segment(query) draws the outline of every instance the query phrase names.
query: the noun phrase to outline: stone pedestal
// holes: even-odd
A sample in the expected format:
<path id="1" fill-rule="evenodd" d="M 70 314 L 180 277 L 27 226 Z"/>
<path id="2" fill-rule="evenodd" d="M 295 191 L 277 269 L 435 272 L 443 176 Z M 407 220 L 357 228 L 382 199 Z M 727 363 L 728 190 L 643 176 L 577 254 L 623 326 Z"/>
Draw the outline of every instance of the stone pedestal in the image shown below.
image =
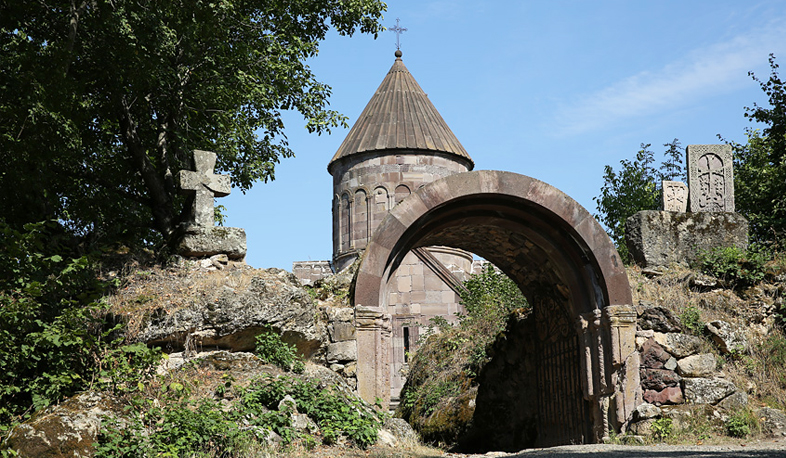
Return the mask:
<path id="1" fill-rule="evenodd" d="M 668 266 L 673 263 L 689 265 L 695 262 L 701 251 L 706 251 L 719 247 L 728 247 L 735 246 L 743 250 L 747 249 L 748 239 L 748 221 L 741 214 L 730 212 L 707 212 L 685 213 L 658 211 L 640 211 L 626 221 L 626 240 L 627 246 L 635 262 L 642 267 Z"/>
<path id="2" fill-rule="evenodd" d="M 178 245 L 178 253 L 184 256 L 197 257 L 207 257 L 219 254 L 226 254 L 230 260 L 244 260 L 246 253 L 246 236 L 245 232 L 242 228 L 224 227 L 217 226 L 213 227 L 191 226 L 185 232 Z"/>

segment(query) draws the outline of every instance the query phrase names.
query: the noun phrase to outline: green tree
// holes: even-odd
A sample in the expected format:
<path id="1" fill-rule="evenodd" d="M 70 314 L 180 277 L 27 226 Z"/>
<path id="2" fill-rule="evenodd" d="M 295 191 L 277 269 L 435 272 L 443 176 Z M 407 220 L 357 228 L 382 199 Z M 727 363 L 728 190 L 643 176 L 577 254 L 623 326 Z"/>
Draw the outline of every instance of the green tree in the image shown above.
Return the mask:
<path id="1" fill-rule="evenodd" d="M 768 97 L 769 106 L 760 106 L 754 103 L 752 108 L 746 107 L 745 117 L 764 126 L 761 131 L 753 128 L 746 128 L 747 141 L 744 145 L 732 143 L 735 151 L 735 205 L 737 210 L 749 219 L 751 228 L 751 235 L 754 241 L 763 242 L 783 241 L 786 236 L 786 164 L 786 89 L 778 74 L 778 66 L 773 55 L 770 55 L 769 61 L 771 69 L 770 77 L 766 80 L 761 80 L 752 73 L 748 73 L 757 82 Z"/>
<path id="2" fill-rule="evenodd" d="M 502 331 L 506 324 L 508 315 L 514 310 L 521 308 L 529 308 L 529 304 L 514 281 L 495 269 L 490 264 L 481 273 L 473 275 L 464 282 L 465 291 L 461 294 L 461 304 L 465 307 L 466 314 L 462 319 L 462 326 L 472 328 L 480 334 L 495 338 L 498 332 Z"/>
<path id="3" fill-rule="evenodd" d="M 662 192 L 662 181 L 684 180 L 685 174 L 683 165 L 684 149 L 677 138 L 665 145 L 664 159 L 659 169 L 654 168 L 654 152 L 649 149 L 651 145 L 642 143 L 634 161 L 626 159 L 620 161 L 620 171 L 616 172 L 609 164 L 604 167 L 604 181 L 600 195 L 593 198 L 597 205 L 598 212 L 595 216 L 605 227 L 610 237 L 614 242 L 623 261 L 631 262 L 625 242 L 625 221 L 640 210 L 654 210 L 660 208 Z"/>
<path id="4" fill-rule="evenodd" d="M 0 191 L 3 195 L 5 220 L 19 230 L 27 222 L 59 219 L 75 234 L 90 236 L 91 242 L 99 239 L 149 243 L 170 238 L 191 207 L 178 193 L 175 178 L 179 169 L 190 168 L 192 149 L 206 149 L 218 152 L 217 170 L 230 174 L 234 185 L 245 191 L 257 181 L 273 179 L 275 163 L 293 154 L 287 143 L 281 113 L 293 109 L 304 116 L 308 130 L 318 134 L 347 123 L 344 116 L 327 108 L 330 87 L 318 81 L 305 61 L 318 53 L 318 45 L 331 27 L 344 36 L 358 31 L 377 35 L 385 4 L 379 0 L 214 0 L 118 0 L 111 2 L 92 0 L 4 1 L 0 1 L 0 134 Z"/>

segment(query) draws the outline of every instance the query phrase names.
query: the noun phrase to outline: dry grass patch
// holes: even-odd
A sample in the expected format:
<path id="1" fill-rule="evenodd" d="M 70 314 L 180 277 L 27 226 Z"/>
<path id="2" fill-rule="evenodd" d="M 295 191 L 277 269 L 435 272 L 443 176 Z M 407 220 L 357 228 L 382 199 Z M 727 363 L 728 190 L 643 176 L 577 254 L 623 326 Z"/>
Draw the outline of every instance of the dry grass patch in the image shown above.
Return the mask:
<path id="1" fill-rule="evenodd" d="M 218 291 L 226 288 L 238 291 L 246 289 L 258 271 L 244 263 L 230 262 L 224 269 L 212 271 L 202 269 L 196 261 L 184 261 L 179 266 L 163 267 L 158 265 L 146 266 L 135 266 L 127 270 L 117 291 L 105 300 L 110 304 L 109 313 L 123 318 L 127 323 L 126 337 L 131 341 L 151 316 L 169 315 L 181 309 L 214 301 Z"/>

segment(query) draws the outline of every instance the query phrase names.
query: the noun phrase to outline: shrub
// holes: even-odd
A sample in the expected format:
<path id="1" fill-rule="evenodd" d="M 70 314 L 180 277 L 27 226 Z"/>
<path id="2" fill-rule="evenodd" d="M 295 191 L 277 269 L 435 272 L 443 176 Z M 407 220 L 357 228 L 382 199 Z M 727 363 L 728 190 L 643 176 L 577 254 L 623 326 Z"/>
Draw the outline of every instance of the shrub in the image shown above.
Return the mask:
<path id="1" fill-rule="evenodd" d="M 291 371 L 297 373 L 302 373 L 305 367 L 302 359 L 297 353 L 295 346 L 282 341 L 281 337 L 271 329 L 267 328 L 260 334 L 256 336 L 256 341 L 255 352 L 264 363 L 274 365 L 286 371 Z"/>
<path id="2" fill-rule="evenodd" d="M 765 250 L 759 250 L 754 247 L 746 251 L 733 246 L 714 249 L 700 253 L 698 260 L 698 265 L 702 271 L 725 281 L 734 286 L 749 286 L 757 283 L 765 278 L 765 266 L 770 256 Z"/>
<path id="3" fill-rule="evenodd" d="M 689 306 L 679 316 L 682 326 L 693 334 L 695 335 L 699 335 L 703 332 L 704 324 L 702 320 L 701 321 L 700 311 L 697 307 Z"/>
<path id="4" fill-rule="evenodd" d="M 651 428 L 652 434 L 654 439 L 661 441 L 667 439 L 672 433 L 672 419 L 663 417 L 665 418 L 660 418 L 654 421 Z"/>
<path id="5" fill-rule="evenodd" d="M 156 351 L 138 346 L 120 347 L 120 340 L 111 340 L 121 330 L 119 325 L 111 327 L 105 317 L 106 306 L 102 300 L 103 294 L 113 285 L 98 278 L 94 256 L 82 255 L 70 245 L 71 241 L 56 222 L 29 224 L 20 232 L 0 222 L 0 237 L 4 241 L 0 246 L 0 430 L 27 414 L 89 387 L 94 380 L 109 380 L 116 388 L 119 381 L 124 387 L 135 386 L 139 375 L 146 372 L 140 368 L 149 366 L 157 359 Z"/>
<path id="6" fill-rule="evenodd" d="M 724 424 L 727 434 L 732 437 L 743 438 L 748 436 L 756 429 L 757 423 L 755 415 L 748 409 L 739 411 L 732 414 L 725 420 Z"/>

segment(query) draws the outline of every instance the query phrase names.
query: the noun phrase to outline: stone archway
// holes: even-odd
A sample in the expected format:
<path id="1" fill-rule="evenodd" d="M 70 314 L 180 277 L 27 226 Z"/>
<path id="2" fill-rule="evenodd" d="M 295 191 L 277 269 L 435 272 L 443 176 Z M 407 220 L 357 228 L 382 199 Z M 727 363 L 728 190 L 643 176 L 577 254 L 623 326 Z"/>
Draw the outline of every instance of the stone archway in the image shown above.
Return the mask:
<path id="1" fill-rule="evenodd" d="M 358 333 L 358 392 L 365 400 L 389 402 L 388 348 L 390 344 L 390 317 L 387 313 L 386 292 L 388 281 L 407 252 L 422 246 L 443 245 L 471 251 L 491 261 L 516 282 L 532 306 L 536 321 L 537 351 L 545 355 L 536 363 L 549 369 L 532 382 L 539 398 L 536 415 L 543 424 L 539 445 L 600 441 L 611 428 L 619 430 L 629 418 L 638 397 L 638 354 L 635 350 L 636 317 L 626 273 L 617 252 L 604 230 L 586 210 L 563 192 L 541 181 L 515 173 L 495 171 L 475 171 L 450 176 L 426 185 L 394 207 L 380 224 L 367 247 L 357 274 L 353 297 Z"/>

